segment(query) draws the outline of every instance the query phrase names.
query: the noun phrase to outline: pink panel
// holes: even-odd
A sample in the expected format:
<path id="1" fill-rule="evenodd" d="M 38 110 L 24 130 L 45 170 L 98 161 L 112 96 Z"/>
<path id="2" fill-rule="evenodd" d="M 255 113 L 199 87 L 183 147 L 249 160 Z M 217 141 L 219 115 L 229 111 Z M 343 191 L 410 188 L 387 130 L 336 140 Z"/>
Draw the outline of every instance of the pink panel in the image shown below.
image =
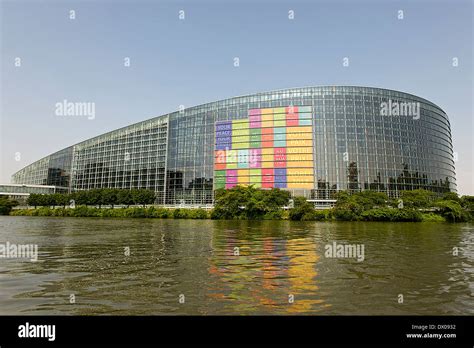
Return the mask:
<path id="1" fill-rule="evenodd" d="M 259 115 L 253 115 L 249 116 L 249 121 L 252 122 L 260 122 L 261 120 L 261 116 Z"/>
<path id="2" fill-rule="evenodd" d="M 248 115 L 261 115 L 261 109 L 251 109 L 249 110 L 248 111 Z"/>

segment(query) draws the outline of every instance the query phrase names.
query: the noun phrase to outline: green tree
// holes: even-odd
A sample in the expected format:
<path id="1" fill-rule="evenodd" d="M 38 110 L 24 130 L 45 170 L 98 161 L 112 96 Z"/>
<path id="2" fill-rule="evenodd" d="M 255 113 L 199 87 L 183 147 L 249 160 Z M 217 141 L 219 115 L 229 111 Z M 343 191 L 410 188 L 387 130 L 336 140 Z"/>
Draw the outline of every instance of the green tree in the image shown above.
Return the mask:
<path id="1" fill-rule="evenodd" d="M 8 197 L 4 196 L 0 196 L 0 215 L 8 215 L 11 211 L 13 207 L 18 205 L 18 202 L 14 200 L 10 200 Z"/>
<path id="2" fill-rule="evenodd" d="M 117 198 L 117 204 L 126 205 L 128 208 L 132 203 L 133 205 L 133 201 L 131 191 L 127 189 L 121 189 L 118 191 Z"/>
<path id="3" fill-rule="evenodd" d="M 39 194 L 31 193 L 28 197 L 26 201 L 27 205 L 32 206 L 36 209 L 39 204 L 40 206 L 40 196 Z"/>
<path id="4" fill-rule="evenodd" d="M 431 206 L 434 202 L 436 195 L 431 191 L 420 189 L 416 189 L 418 190 L 402 191 L 400 197 L 403 201 L 404 207 L 411 208 L 427 208 Z"/>
<path id="5" fill-rule="evenodd" d="M 288 204 L 290 196 L 289 192 L 277 189 L 267 190 L 257 189 L 253 186 L 242 186 L 238 185 L 233 188 L 228 190 L 221 189 L 215 191 L 215 207 L 211 214 L 212 219 L 260 219 L 267 218 L 278 215 L 276 213 L 281 211 L 282 207 Z"/>
<path id="6" fill-rule="evenodd" d="M 305 197 L 294 197 L 294 206 L 289 212 L 289 216 L 290 220 L 295 220 L 299 221 L 304 219 L 305 216 L 309 216 L 314 211 L 314 207 L 312 203 L 308 202 Z"/>
<path id="7" fill-rule="evenodd" d="M 112 209 L 116 203 L 117 205 L 118 199 L 118 190 L 110 188 L 106 188 L 102 190 L 101 195 L 101 204 L 106 205 L 112 205 Z"/>
<path id="8" fill-rule="evenodd" d="M 461 199 L 458 195 L 457 193 L 453 192 L 447 192 L 443 194 L 442 199 L 443 200 L 448 200 L 455 201 L 459 203 L 461 203 Z"/>
<path id="9" fill-rule="evenodd" d="M 441 215 L 446 218 L 447 221 L 454 222 L 464 222 L 468 220 L 468 214 L 464 211 L 459 203 L 455 201 L 449 200 L 441 200 L 436 203 L 436 207 L 437 206 Z"/>

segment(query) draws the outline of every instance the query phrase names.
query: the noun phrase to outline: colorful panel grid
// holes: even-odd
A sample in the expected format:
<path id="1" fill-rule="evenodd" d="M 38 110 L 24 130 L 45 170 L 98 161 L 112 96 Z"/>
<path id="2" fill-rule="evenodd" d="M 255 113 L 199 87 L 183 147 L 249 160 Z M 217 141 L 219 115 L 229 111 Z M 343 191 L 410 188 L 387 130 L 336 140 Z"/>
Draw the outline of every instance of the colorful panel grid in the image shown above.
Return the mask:
<path id="1" fill-rule="evenodd" d="M 281 188 L 310 189 L 314 188 L 313 135 L 313 125 L 312 108 L 308 106 L 286 106 L 288 107 L 254 109 L 248 110 L 248 118 L 242 119 L 216 122 L 215 131 L 214 188 L 231 188 L 237 185 L 253 185 L 260 188 Z"/>

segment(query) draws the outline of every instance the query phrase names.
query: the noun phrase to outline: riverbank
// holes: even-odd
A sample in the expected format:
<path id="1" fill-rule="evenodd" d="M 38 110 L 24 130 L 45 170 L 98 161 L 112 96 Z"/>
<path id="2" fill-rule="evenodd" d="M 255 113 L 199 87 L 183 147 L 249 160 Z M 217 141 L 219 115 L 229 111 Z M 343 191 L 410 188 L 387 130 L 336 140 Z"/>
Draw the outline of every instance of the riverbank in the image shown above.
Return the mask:
<path id="1" fill-rule="evenodd" d="M 113 209 L 82 206 L 74 208 L 60 208 L 42 207 L 35 209 L 15 209 L 10 212 L 10 216 L 69 217 L 88 217 L 111 218 L 146 218 L 169 219 L 218 219 L 215 215 L 213 210 L 206 210 L 201 208 L 195 209 L 189 209 L 179 208 L 175 209 L 158 207 L 140 207 L 118 208 Z M 410 209 L 386 209 L 373 209 L 363 212 L 359 219 L 351 219 L 350 221 L 358 221 L 369 222 L 373 221 L 382 222 L 447 222 L 446 218 L 438 214 L 431 212 L 421 212 Z M 349 221 L 345 216 L 338 216 L 334 209 L 320 210 L 314 210 L 310 215 L 306 214 L 300 217 L 292 218 L 292 209 L 288 210 L 281 210 L 278 214 L 272 213 L 255 220 L 291 220 L 314 221 L 326 221 L 330 222 L 339 221 Z M 241 218 L 237 220 L 253 220 Z"/>
<path id="2" fill-rule="evenodd" d="M 314 201 L 306 197 L 298 196 L 292 197 L 289 191 L 276 189 L 266 190 L 258 189 L 251 186 L 237 186 L 228 190 L 220 189 L 215 192 L 214 207 L 210 210 L 199 208 L 167 208 L 154 204 L 156 197 L 154 191 L 144 190 L 96 189 L 88 191 L 80 191 L 69 194 L 35 195 L 31 194 L 26 203 L 36 209 L 13 209 L 18 203 L 3 199 L 3 215 L 24 216 L 96 217 L 186 219 L 243 220 L 282 220 L 305 221 L 353 221 L 404 222 L 463 222 L 474 221 L 474 196 L 459 197 L 455 192 L 448 192 L 440 197 L 429 191 L 421 190 L 405 191 L 401 193 L 400 198 L 390 198 L 383 192 L 370 191 L 352 192 L 340 191 L 334 196 L 335 204 L 333 208 L 320 210 L 315 209 Z"/>

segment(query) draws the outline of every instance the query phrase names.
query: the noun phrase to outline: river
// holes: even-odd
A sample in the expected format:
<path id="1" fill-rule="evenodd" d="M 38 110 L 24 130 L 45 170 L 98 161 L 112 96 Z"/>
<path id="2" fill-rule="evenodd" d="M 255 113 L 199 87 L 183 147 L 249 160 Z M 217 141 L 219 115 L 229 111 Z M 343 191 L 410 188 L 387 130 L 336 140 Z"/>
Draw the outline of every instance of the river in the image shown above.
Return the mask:
<path id="1" fill-rule="evenodd" d="M 38 245 L 38 260 L 0 257 L 0 315 L 176 315 L 180 314 L 203 315 L 297 314 L 314 315 L 474 315 L 474 224 L 418 223 L 239 221 L 26 217 L 2 216 L 0 220 L 0 243 Z M 328 257 L 327 249 L 335 245 L 363 245 L 363 257 Z"/>

